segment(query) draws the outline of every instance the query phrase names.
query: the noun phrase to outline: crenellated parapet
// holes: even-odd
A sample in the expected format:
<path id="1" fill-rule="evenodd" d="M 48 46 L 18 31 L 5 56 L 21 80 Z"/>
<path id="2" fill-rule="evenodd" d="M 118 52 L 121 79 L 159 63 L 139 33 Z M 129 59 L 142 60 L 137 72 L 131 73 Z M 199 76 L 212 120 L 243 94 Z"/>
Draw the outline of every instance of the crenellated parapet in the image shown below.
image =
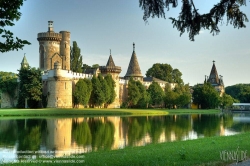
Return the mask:
<path id="1" fill-rule="evenodd" d="M 49 32 L 41 32 L 43 33 L 38 33 L 37 38 L 38 41 L 61 41 L 62 39 L 62 35 L 61 33 Z"/>

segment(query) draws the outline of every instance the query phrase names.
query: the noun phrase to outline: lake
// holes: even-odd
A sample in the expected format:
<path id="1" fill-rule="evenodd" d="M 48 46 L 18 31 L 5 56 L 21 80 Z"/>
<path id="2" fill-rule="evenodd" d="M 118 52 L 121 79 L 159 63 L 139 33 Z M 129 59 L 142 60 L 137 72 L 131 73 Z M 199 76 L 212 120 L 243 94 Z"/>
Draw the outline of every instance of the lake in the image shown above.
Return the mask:
<path id="1" fill-rule="evenodd" d="M 11 161 L 23 158 L 27 159 L 48 156 L 59 157 L 72 154 L 86 153 L 91 151 L 119 149 L 128 146 L 143 146 L 147 144 L 181 140 L 195 139 L 203 137 L 220 136 L 230 135 L 250 131 L 250 114 L 226 114 L 206 115 L 195 114 L 191 115 L 178 115 L 156 116 L 145 116 L 121 117 L 117 116 L 103 117 L 88 117 L 66 118 L 30 119 L 16 119 L 0 120 L 0 160 Z"/>

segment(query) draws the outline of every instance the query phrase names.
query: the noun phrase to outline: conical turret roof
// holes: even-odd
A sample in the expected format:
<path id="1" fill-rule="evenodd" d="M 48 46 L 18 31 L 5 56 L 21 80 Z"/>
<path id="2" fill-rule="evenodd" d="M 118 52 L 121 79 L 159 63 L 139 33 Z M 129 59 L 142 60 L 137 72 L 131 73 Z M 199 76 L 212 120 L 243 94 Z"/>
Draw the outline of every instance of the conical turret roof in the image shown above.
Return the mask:
<path id="1" fill-rule="evenodd" d="M 21 63 L 21 67 L 27 67 L 29 64 L 26 58 L 25 53 Z"/>
<path id="2" fill-rule="evenodd" d="M 139 65 L 135 51 L 135 45 L 133 42 L 133 50 L 129 65 L 125 77 L 143 77 L 141 73 L 140 67 Z"/>
<path id="3" fill-rule="evenodd" d="M 106 66 L 115 67 L 115 64 L 112 57 L 111 52 L 110 50 L 110 55 L 107 63 Z"/>
<path id="4" fill-rule="evenodd" d="M 215 61 L 213 61 L 213 65 L 210 73 L 209 78 L 210 79 L 206 80 L 212 84 L 220 84 L 220 82 L 217 70 L 215 65 Z"/>

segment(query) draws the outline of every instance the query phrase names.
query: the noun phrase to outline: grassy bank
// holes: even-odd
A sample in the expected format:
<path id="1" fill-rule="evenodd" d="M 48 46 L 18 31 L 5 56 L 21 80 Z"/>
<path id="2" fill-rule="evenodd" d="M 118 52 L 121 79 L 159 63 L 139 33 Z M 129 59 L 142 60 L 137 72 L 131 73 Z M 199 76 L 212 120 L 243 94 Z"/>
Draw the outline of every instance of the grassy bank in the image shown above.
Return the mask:
<path id="1" fill-rule="evenodd" d="M 227 160 L 227 155 L 225 155 L 227 161 L 222 160 L 220 156 L 222 151 L 232 152 L 241 151 L 247 151 L 247 157 L 249 157 L 250 145 L 249 141 L 250 137 L 250 133 L 241 134 L 232 136 L 214 137 L 204 138 L 193 140 L 182 141 L 157 144 L 151 144 L 143 147 L 139 147 L 127 148 L 119 150 L 103 152 L 93 152 L 85 155 L 85 163 L 88 165 L 128 165 L 167 165 L 171 166 L 178 165 L 187 165 L 191 166 L 196 165 L 227 165 L 230 163 L 237 162 L 230 159 Z"/>
<path id="2" fill-rule="evenodd" d="M 218 113 L 221 111 L 212 109 L 210 110 L 187 109 L 175 109 L 171 110 L 167 109 L 88 109 L 58 109 L 54 108 L 48 109 L 50 108 L 46 109 L 0 109 L 0 117 L 13 116 L 65 116 L 87 116 L 92 115 L 96 116 L 101 115 L 101 116 L 120 115 L 132 115 L 136 116 L 137 115 L 141 116 L 146 115 L 158 115 L 177 114 L 191 114 L 195 113 L 200 114 L 213 114 Z"/>
<path id="3" fill-rule="evenodd" d="M 185 166 L 202 165 L 227 165 L 236 162 L 231 159 L 227 160 L 227 154 L 226 157 L 226 161 L 222 161 L 220 152 L 224 151 L 231 152 L 235 152 L 238 150 L 239 155 L 241 151 L 247 151 L 246 157 L 249 157 L 250 145 L 249 141 L 250 137 L 250 133 L 244 133 L 238 135 L 230 136 L 216 137 L 204 138 L 193 140 L 170 142 L 158 144 L 152 144 L 140 147 L 129 147 L 124 149 L 109 151 L 105 151 L 93 152 L 84 154 L 84 158 L 73 158 L 75 157 L 70 158 L 52 159 L 50 165 L 59 165 L 52 162 L 61 160 L 62 161 L 74 161 L 78 159 L 84 159 L 85 164 L 81 165 L 95 166 L 102 165 L 114 166 L 141 165 L 149 166 L 154 165 L 161 166 L 187 165 Z M 14 164 L 15 165 L 40 165 L 36 163 L 27 164 L 22 163 Z M 60 163 L 60 165 L 69 165 L 67 164 Z M 78 164 L 69 163 L 72 165 L 76 165 Z"/>

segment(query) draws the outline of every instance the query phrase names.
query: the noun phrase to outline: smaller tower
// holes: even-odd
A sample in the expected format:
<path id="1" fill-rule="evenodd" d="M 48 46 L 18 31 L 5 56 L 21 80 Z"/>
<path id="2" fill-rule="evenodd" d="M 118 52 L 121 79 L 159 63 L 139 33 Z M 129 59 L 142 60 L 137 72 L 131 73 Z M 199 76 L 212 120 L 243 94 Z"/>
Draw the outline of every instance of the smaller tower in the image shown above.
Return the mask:
<path id="1" fill-rule="evenodd" d="M 133 50 L 129 65 L 127 71 L 126 75 L 123 77 L 127 80 L 129 80 L 130 76 L 131 77 L 135 80 L 143 81 L 143 76 L 142 76 L 139 64 L 137 58 L 135 51 L 135 45 L 133 42 Z"/>
<path id="2" fill-rule="evenodd" d="M 110 103 L 109 108 L 116 108 L 120 107 L 119 96 L 120 92 L 119 85 L 119 75 L 121 71 L 121 67 L 117 66 L 116 67 L 111 54 L 111 49 L 110 51 L 110 55 L 108 60 L 106 66 L 100 66 L 99 69 L 100 70 L 102 75 L 104 76 L 108 74 L 111 74 L 112 77 L 115 82 L 115 88 L 116 96 L 115 100 L 111 105 Z"/>
<path id="3" fill-rule="evenodd" d="M 48 32 L 54 32 L 53 27 L 53 21 L 48 21 Z"/>
<path id="4" fill-rule="evenodd" d="M 222 81 L 222 77 L 220 74 L 220 79 L 215 65 L 215 61 L 213 59 L 213 65 L 209 76 L 207 80 L 208 83 L 212 83 L 211 84 L 220 94 L 221 97 L 225 91 L 224 86 L 223 79 Z"/>
<path id="5" fill-rule="evenodd" d="M 21 63 L 21 68 L 25 68 L 29 66 L 29 64 L 26 58 L 25 53 Z"/>

